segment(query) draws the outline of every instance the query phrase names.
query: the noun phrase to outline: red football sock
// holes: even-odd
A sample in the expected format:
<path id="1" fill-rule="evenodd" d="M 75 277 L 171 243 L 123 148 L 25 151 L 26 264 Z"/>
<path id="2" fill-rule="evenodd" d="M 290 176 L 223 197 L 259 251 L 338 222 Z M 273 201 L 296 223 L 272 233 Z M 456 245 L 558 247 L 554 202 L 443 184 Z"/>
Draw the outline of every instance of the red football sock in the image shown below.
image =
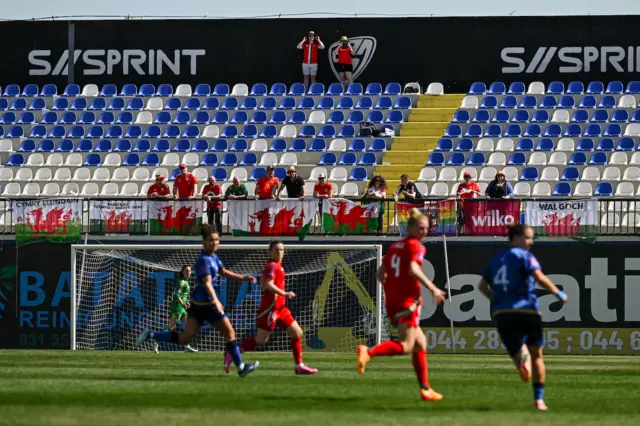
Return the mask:
<path id="1" fill-rule="evenodd" d="M 290 344 L 291 342 L 291 346 L 295 364 L 297 365 L 302 363 L 302 351 L 301 338 L 292 338 Z"/>
<path id="2" fill-rule="evenodd" d="M 402 344 L 400 342 L 392 340 L 388 340 L 375 346 L 368 351 L 369 357 L 382 356 L 394 356 L 401 355 L 404 353 Z"/>
<path id="3" fill-rule="evenodd" d="M 242 353 L 243 352 L 252 351 L 257 345 L 256 339 L 253 337 L 245 339 L 239 346 Z"/>
<path id="4" fill-rule="evenodd" d="M 428 368 L 427 364 L 426 351 L 420 351 L 412 353 L 412 361 L 413 365 L 420 387 L 425 390 L 429 389 L 428 376 Z"/>

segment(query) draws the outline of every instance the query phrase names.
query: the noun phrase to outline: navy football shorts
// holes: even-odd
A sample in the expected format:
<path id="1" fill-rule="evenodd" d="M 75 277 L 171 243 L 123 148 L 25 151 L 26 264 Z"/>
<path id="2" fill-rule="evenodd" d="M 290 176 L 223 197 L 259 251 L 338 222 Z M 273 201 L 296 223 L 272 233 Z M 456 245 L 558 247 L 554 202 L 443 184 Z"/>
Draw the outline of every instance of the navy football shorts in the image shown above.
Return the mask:
<path id="1" fill-rule="evenodd" d="M 503 343 L 506 347 L 511 357 L 513 357 L 519 352 L 522 345 L 544 347 L 545 343 L 541 317 L 539 314 L 528 313 L 504 312 L 496 315 L 494 319 L 497 325 L 497 329 Z"/>
<path id="2" fill-rule="evenodd" d="M 192 304 L 187 311 L 188 317 L 196 320 L 201 327 L 205 322 L 213 325 L 213 324 L 226 318 L 225 314 L 218 311 L 215 305 L 196 305 Z"/>

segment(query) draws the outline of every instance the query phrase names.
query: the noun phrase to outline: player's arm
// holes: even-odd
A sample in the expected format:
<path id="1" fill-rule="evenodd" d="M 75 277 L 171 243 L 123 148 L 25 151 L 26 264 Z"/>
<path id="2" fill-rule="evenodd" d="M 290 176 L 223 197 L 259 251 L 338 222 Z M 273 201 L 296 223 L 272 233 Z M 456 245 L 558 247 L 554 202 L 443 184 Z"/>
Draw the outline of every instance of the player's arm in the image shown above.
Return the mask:
<path id="1" fill-rule="evenodd" d="M 556 296 L 560 300 L 564 303 L 566 303 L 568 299 L 567 295 L 563 292 L 557 288 L 557 286 L 539 269 L 537 269 L 532 272 L 532 275 L 536 281 L 538 283 L 544 288 L 548 291 Z"/>
<path id="2" fill-rule="evenodd" d="M 482 278 L 480 282 L 478 287 L 479 291 L 487 297 L 487 298 L 492 299 L 492 293 L 491 289 L 490 284 L 485 278 Z"/>
<path id="3" fill-rule="evenodd" d="M 422 285 L 430 291 L 433 295 L 434 300 L 437 304 L 445 302 L 446 297 L 445 292 L 436 287 L 434 283 L 426 277 L 424 273 L 420 264 L 414 260 L 410 261 L 409 274 L 412 278 L 414 278 L 420 281 Z"/>
<path id="4" fill-rule="evenodd" d="M 221 275 L 226 276 L 224 277 L 229 278 L 240 281 L 247 281 L 253 283 L 257 282 L 256 281 L 255 277 L 254 277 L 250 275 L 242 275 L 229 270 L 225 268 L 221 268 Z"/>
<path id="5" fill-rule="evenodd" d="M 278 288 L 275 284 L 274 279 L 265 277 L 263 274 L 260 278 L 260 284 L 263 289 L 284 297 L 292 298 L 295 297 L 295 293 Z"/>

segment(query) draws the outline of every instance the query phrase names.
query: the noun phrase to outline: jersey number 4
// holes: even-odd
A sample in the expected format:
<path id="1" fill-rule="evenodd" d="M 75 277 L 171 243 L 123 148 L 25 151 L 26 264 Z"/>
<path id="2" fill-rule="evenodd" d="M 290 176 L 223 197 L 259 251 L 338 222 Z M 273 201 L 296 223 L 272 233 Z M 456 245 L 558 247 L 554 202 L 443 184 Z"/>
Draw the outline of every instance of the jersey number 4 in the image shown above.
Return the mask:
<path id="1" fill-rule="evenodd" d="M 494 274 L 493 284 L 496 285 L 500 285 L 503 287 L 503 291 L 507 293 L 509 282 L 507 278 L 507 265 L 502 265 L 497 271 L 495 275 Z"/>
<path id="2" fill-rule="evenodd" d="M 400 258 L 397 254 L 393 254 L 391 258 L 391 266 L 394 271 L 394 275 L 396 278 L 399 277 L 400 271 Z"/>

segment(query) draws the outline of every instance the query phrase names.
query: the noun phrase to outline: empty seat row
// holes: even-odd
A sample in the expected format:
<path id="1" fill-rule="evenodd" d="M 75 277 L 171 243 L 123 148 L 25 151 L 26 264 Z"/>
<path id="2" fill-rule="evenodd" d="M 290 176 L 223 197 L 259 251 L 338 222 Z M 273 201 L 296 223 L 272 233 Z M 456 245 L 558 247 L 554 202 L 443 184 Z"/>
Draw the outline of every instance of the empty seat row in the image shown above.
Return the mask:
<path id="1" fill-rule="evenodd" d="M 589 122 L 598 123 L 615 123 L 640 122 L 640 110 L 635 110 L 631 113 L 626 109 L 618 109 L 611 111 L 604 109 L 597 109 L 592 111 L 581 109 L 571 112 L 561 109 L 554 111 L 551 117 L 548 110 L 537 110 L 532 113 L 530 111 L 521 109 L 513 111 L 503 109 L 499 109 L 492 113 L 490 110 L 476 110 L 471 116 L 470 111 L 462 109 L 457 111 L 451 121 L 454 123 L 505 123 L 509 122 L 516 123 L 546 123 L 550 122 L 561 123 L 585 123 Z"/>
<path id="2" fill-rule="evenodd" d="M 514 152 L 509 155 L 508 160 L 504 152 L 495 152 L 490 155 L 488 160 L 483 152 L 473 152 L 467 155 L 462 152 L 454 152 L 448 155 L 448 160 L 445 156 L 443 152 L 434 151 L 428 156 L 427 165 L 434 166 L 459 166 L 466 165 L 475 166 L 494 165 L 507 165 L 522 166 L 527 164 L 532 165 L 563 165 L 567 164 L 580 166 L 587 165 L 636 165 L 640 164 L 640 152 L 634 152 L 630 160 L 626 152 L 615 152 L 608 154 L 605 152 L 595 152 L 591 153 L 579 151 L 571 154 L 568 159 L 566 152 L 552 152 L 548 157 L 546 152 L 537 151 L 532 153 L 527 157 L 526 152 Z"/>
<path id="3" fill-rule="evenodd" d="M 475 109 L 479 108 L 490 109 L 500 108 L 511 109 L 519 108 L 528 109 L 544 108 L 548 109 L 563 108 L 567 109 L 576 108 L 615 108 L 616 106 L 622 108 L 635 108 L 637 103 L 633 95 L 623 95 L 617 102 L 613 95 L 603 95 L 598 102 L 595 95 L 583 95 L 577 103 L 575 96 L 569 95 L 563 95 L 558 99 L 552 95 L 544 95 L 539 102 L 535 96 L 531 95 L 525 95 L 518 101 L 515 95 L 508 95 L 499 100 L 496 96 L 488 95 L 479 100 L 476 96 L 467 96 L 462 99 L 461 107 L 467 109 Z"/>
<path id="4" fill-rule="evenodd" d="M 542 136 L 549 137 L 578 137 L 582 136 L 595 137 L 605 136 L 608 137 L 633 136 L 640 136 L 640 123 L 632 123 L 624 126 L 617 123 L 611 123 L 604 126 L 597 123 L 591 123 L 584 126 L 575 123 L 564 125 L 556 123 L 543 125 L 531 123 L 525 126 L 518 124 L 509 124 L 504 127 L 498 124 L 491 124 L 484 126 L 481 124 L 469 124 L 463 132 L 462 126 L 455 124 L 450 124 L 445 130 L 445 137 L 454 138 L 463 137 L 518 137 L 522 136 L 529 137 L 538 137 Z"/>
<path id="5" fill-rule="evenodd" d="M 616 140 L 609 138 L 582 138 L 577 141 L 577 148 L 574 139 L 570 138 L 560 138 L 556 146 L 553 139 L 549 138 L 523 138 L 519 139 L 515 142 L 510 138 L 500 138 L 496 146 L 493 139 L 489 138 L 481 138 L 475 144 L 473 139 L 467 138 L 453 139 L 443 138 L 438 141 L 435 150 L 445 152 L 458 151 L 462 152 L 481 151 L 485 152 L 502 151 L 571 151 L 623 151 L 628 152 L 636 149 L 636 143 L 634 139 L 630 137 L 623 137 Z"/>
<path id="6" fill-rule="evenodd" d="M 521 82 L 515 82 L 511 83 L 508 90 L 503 82 L 495 82 L 490 85 L 488 91 L 485 83 L 481 82 L 473 82 L 470 88 L 469 94 L 481 95 L 486 94 L 492 94 L 501 95 L 506 93 L 511 94 L 565 94 L 563 93 L 579 95 L 585 93 L 585 88 L 583 82 L 574 81 L 569 83 L 565 92 L 565 87 L 564 83 L 557 81 L 553 81 L 547 86 L 546 91 L 544 83 L 540 82 L 531 82 L 525 92 L 525 84 Z M 612 81 L 608 83 L 605 91 L 603 82 L 593 81 L 588 84 L 586 91 L 587 94 L 603 94 L 601 93 L 614 94 L 631 93 L 635 94 L 640 92 L 640 82 L 636 81 L 629 82 L 625 90 L 622 82 L 618 81 Z"/>

